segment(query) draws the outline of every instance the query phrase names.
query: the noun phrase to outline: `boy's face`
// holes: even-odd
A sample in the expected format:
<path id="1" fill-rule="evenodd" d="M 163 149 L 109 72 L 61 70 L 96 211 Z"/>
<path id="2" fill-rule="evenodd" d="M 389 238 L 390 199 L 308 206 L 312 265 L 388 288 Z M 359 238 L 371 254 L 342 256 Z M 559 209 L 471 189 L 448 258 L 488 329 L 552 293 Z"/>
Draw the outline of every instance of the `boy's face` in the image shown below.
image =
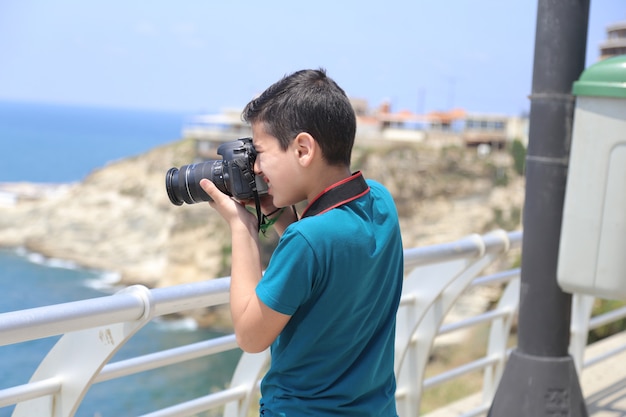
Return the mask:
<path id="1" fill-rule="evenodd" d="M 306 199 L 306 195 L 303 190 L 299 182 L 300 178 L 300 165 L 298 164 L 297 151 L 294 150 L 293 142 L 285 151 L 281 149 L 278 139 L 266 133 L 262 124 L 256 123 L 252 125 L 253 139 L 253 144 L 257 153 L 254 169 L 255 173 L 263 178 L 268 185 L 268 192 L 273 198 L 273 204 L 277 207 L 284 207 L 295 204 Z"/>

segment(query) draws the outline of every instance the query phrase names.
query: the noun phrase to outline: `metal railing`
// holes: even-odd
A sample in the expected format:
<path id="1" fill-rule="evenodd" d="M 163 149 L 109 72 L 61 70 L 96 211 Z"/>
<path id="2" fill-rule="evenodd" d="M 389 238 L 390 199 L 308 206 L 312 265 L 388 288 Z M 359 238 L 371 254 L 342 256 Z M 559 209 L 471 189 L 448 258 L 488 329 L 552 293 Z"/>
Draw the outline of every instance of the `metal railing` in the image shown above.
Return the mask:
<path id="1" fill-rule="evenodd" d="M 519 293 L 519 269 L 513 269 L 481 275 L 495 262 L 521 246 L 522 233 L 498 231 L 483 236 L 475 235 L 449 243 L 405 250 L 405 280 L 397 321 L 395 360 L 397 383 L 396 397 L 399 414 L 404 416 L 419 415 L 422 391 L 471 372 L 483 372 L 483 400 L 480 406 L 467 412 L 467 416 L 482 414 L 488 408 L 504 368 L 508 352 L 507 343 L 518 305 Z M 0 346 L 58 335 L 62 336 L 42 361 L 28 383 L 0 390 L 0 407 L 15 405 L 13 417 L 50 416 L 74 416 L 86 392 L 94 384 L 238 348 L 233 334 L 111 363 L 111 358 L 138 330 L 155 317 L 228 303 L 229 278 L 225 277 L 203 282 L 149 290 L 142 286 L 133 286 L 111 296 L 0 314 Z M 222 407 L 225 417 L 246 416 L 258 394 L 258 387 L 269 360 L 268 351 L 257 354 L 243 353 L 227 389 L 151 412 L 142 417 L 188 416 Z M 436 336 L 463 330 L 480 324 L 490 325 L 487 350 L 484 356 L 434 376 L 425 377 L 425 371 Z M 572 331 L 572 353 L 578 366 L 585 367 L 582 357 L 588 330 L 626 315 L 621 309 L 590 321 L 592 297 L 575 295 Z M 466 292 L 484 285 L 503 287 L 499 301 L 487 311 L 451 322 L 446 318 Z M 605 358 L 591 358 L 589 363 Z"/>

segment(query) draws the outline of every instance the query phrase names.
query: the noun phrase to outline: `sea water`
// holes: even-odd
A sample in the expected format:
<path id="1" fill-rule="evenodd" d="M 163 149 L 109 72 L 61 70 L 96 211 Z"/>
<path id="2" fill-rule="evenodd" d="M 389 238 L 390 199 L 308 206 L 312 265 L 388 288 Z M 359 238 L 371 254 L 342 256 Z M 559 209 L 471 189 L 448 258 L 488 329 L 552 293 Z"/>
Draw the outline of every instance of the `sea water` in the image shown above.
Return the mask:
<path id="1" fill-rule="evenodd" d="M 159 145 L 177 140 L 181 131 L 184 114 L 17 103 L 0 103 L 0 182 L 37 182 L 60 183 L 80 181 L 93 170 L 103 166 L 110 161 L 139 154 Z M 233 351 L 97 384 L 89 390 L 76 415 L 90 417 L 119 417 L 140 415 L 221 389 L 228 384 L 240 355 L 240 351 Z M 0 313 L 110 295 L 120 289 L 115 286 L 116 276 L 108 272 L 82 269 L 71 263 L 60 259 L 51 259 L 17 248 L 0 249 Z M 208 339 L 219 334 L 208 329 L 198 329 L 192 320 L 153 321 L 143 328 L 121 348 L 112 362 Z M 26 383 L 59 336 L 0 347 L 0 389 Z M 0 407 L 0 417 L 9 417 L 14 407 Z"/>
<path id="2" fill-rule="evenodd" d="M 0 182 L 33 182 L 56 183 L 80 181 L 93 170 L 104 166 L 109 162 L 143 153 L 156 146 L 178 140 L 187 114 L 181 113 L 47 104 L 0 101 Z"/>

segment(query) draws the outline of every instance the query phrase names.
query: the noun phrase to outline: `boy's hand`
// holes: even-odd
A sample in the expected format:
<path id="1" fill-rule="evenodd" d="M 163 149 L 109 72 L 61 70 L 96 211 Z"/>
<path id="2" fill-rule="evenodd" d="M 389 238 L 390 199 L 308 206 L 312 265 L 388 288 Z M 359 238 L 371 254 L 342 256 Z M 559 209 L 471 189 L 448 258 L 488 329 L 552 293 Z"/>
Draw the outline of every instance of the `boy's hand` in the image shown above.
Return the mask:
<path id="1" fill-rule="evenodd" d="M 260 204 L 262 213 L 266 214 L 274 212 L 278 209 L 273 203 L 273 197 L 269 195 L 261 195 L 260 198 Z M 248 199 L 246 200 L 241 200 L 240 203 L 250 207 L 255 208 L 256 204 L 254 199 Z"/>
<path id="2" fill-rule="evenodd" d="M 212 182 L 207 179 L 202 179 L 199 184 L 206 193 L 210 196 L 213 201 L 209 202 L 209 205 L 215 209 L 228 223 L 232 227 L 237 224 L 240 223 L 250 228 L 250 226 L 256 230 L 256 217 L 248 211 L 243 204 L 240 203 L 220 191 Z"/>

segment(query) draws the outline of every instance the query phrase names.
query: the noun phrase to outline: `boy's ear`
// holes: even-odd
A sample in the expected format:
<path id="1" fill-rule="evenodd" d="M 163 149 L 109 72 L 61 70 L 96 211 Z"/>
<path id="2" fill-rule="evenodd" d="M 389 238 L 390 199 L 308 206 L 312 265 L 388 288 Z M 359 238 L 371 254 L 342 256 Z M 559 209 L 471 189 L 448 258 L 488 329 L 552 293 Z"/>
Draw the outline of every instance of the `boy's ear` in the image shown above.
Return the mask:
<path id="1" fill-rule="evenodd" d="M 318 145 L 314 138 L 310 134 L 305 132 L 300 132 L 294 140 L 294 151 L 299 161 L 302 166 L 308 166 L 313 160 L 315 156 L 319 150 Z"/>

